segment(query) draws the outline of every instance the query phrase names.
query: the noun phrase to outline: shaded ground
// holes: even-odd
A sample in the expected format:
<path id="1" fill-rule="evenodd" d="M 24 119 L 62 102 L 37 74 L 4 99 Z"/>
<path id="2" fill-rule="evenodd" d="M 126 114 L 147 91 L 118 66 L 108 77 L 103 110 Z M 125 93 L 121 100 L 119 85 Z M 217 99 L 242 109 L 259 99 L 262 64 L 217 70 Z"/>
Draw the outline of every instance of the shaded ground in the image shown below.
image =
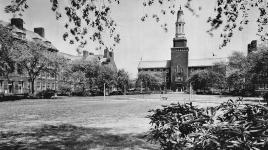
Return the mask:
<path id="1" fill-rule="evenodd" d="M 161 100 L 161 95 L 154 95 L 117 96 L 108 96 L 104 101 L 103 97 L 67 97 L 54 100 L 26 100 L 6 102 L 0 102 L 0 149 L 88 149 L 158 149 L 156 145 L 152 145 L 146 142 L 144 135 L 150 129 L 149 120 L 145 117 L 149 114 L 147 110 L 158 108 L 162 105 L 167 105 L 171 103 L 183 102 L 189 102 L 189 95 L 185 94 L 170 94 L 164 95 L 169 98 L 166 100 Z M 206 106 L 216 105 L 231 98 L 232 99 L 237 99 L 233 97 L 207 96 L 205 95 L 192 95 L 191 100 L 195 105 Z M 252 102 L 256 101 L 256 98 L 251 98 Z"/>
<path id="2" fill-rule="evenodd" d="M 158 146 L 148 143 L 143 135 L 121 134 L 113 135 L 105 132 L 109 129 L 104 129 L 88 128 L 78 127 L 71 125 L 64 124 L 64 125 L 55 126 L 51 125 L 46 125 L 40 128 L 36 128 L 31 130 L 31 131 L 19 133 L 17 132 L 4 132 L 0 133 L 0 149 L 6 150 L 13 149 L 22 149 L 43 150 L 47 149 L 60 150 L 72 150 L 103 149 L 134 149 L 132 150 L 141 149 L 148 149 L 155 150 L 159 148 Z"/>

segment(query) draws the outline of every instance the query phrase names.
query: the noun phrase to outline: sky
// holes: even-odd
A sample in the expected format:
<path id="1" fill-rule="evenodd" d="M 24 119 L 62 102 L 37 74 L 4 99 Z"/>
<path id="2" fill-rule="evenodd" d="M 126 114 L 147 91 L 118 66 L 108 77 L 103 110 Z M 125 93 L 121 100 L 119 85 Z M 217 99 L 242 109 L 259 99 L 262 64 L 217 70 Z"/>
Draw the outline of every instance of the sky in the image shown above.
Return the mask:
<path id="1" fill-rule="evenodd" d="M 165 32 L 159 25 L 153 21 L 142 22 L 140 18 L 147 12 L 159 12 L 159 7 L 153 7 L 149 9 L 145 9 L 142 5 L 143 0 L 121 0 L 120 5 L 112 6 L 112 17 L 114 18 L 118 25 L 117 29 L 121 38 L 120 44 L 115 49 L 115 61 L 118 68 L 127 70 L 131 77 L 135 78 L 137 74 L 137 67 L 140 60 L 165 60 L 169 60 L 170 58 L 172 44 L 175 33 L 175 27 L 176 15 L 167 15 L 162 20 L 168 23 L 168 32 Z M 210 27 L 208 23 L 206 22 L 208 17 L 212 15 L 216 0 L 197 0 L 192 3 L 193 7 L 201 6 L 202 9 L 198 12 L 199 17 L 194 16 L 190 11 L 183 7 L 185 22 L 185 33 L 188 41 L 189 53 L 189 59 L 194 59 L 213 58 L 213 54 L 217 57 L 227 57 L 234 51 L 240 51 L 246 53 L 248 43 L 252 40 L 259 39 L 256 35 L 257 27 L 253 20 L 242 32 L 236 32 L 230 43 L 222 49 L 219 49 L 220 39 L 216 36 L 211 37 L 206 32 Z M 45 37 L 49 40 L 62 52 L 77 55 L 76 46 L 71 45 L 63 40 L 62 36 L 65 31 L 63 27 L 65 22 L 61 21 L 57 21 L 55 18 L 55 14 L 50 9 L 51 5 L 49 0 L 28 0 L 30 8 L 25 13 L 23 17 L 25 23 L 24 27 L 29 30 L 33 30 L 34 27 L 45 27 Z M 4 8 L 11 0 L 0 0 L 0 20 L 9 22 L 12 17 L 12 15 L 4 13 Z M 178 5 L 184 6 L 185 2 L 182 0 Z M 254 15 L 252 15 L 250 19 L 254 20 Z M 217 31 L 218 34 L 221 31 Z M 100 53 L 99 51 L 94 53 Z"/>

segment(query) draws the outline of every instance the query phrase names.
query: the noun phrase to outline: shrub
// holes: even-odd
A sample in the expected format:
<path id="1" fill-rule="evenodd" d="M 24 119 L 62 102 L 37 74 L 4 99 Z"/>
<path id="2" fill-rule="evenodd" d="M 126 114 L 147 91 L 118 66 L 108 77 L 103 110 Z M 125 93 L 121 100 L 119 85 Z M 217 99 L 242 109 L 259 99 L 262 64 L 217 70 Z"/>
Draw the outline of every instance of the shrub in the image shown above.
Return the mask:
<path id="1" fill-rule="evenodd" d="M 72 96 L 91 96 L 92 95 L 90 91 L 88 90 L 83 90 L 85 91 L 80 90 L 76 90 L 72 92 Z"/>
<path id="2" fill-rule="evenodd" d="M 72 93 L 72 89 L 70 85 L 64 84 L 63 85 L 59 85 L 58 89 L 58 93 L 59 95 L 68 96 Z"/>
<path id="3" fill-rule="evenodd" d="M 148 135 L 150 141 L 159 142 L 162 149 L 167 150 L 215 150 L 219 149 L 232 150 L 268 150 L 268 109 L 261 105 L 244 104 L 239 101 L 234 101 L 230 100 L 216 107 L 212 107 L 204 109 L 192 105 L 192 103 L 182 104 L 172 104 L 168 106 L 164 106 L 161 109 L 151 110 L 152 114 L 148 116 L 151 120 L 150 123 L 152 126 Z"/>
<path id="4" fill-rule="evenodd" d="M 49 99 L 53 97 L 51 96 L 54 96 L 56 92 L 55 90 L 47 89 L 48 90 L 44 90 L 36 94 L 36 97 L 38 98 L 42 98 Z"/>

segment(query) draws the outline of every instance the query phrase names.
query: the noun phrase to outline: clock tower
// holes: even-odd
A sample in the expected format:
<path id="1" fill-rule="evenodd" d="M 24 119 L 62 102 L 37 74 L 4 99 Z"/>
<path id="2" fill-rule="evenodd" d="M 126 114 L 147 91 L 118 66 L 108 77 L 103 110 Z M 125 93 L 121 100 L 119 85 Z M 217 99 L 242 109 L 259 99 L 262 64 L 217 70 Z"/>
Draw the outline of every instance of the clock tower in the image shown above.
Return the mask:
<path id="1" fill-rule="evenodd" d="M 176 26 L 176 31 L 175 36 L 173 40 L 173 46 L 171 49 L 171 89 L 174 91 L 182 91 L 186 90 L 186 80 L 188 76 L 188 55 L 189 49 L 187 46 L 187 40 L 185 36 L 184 29 L 185 22 L 183 17 L 184 15 L 182 10 L 180 6 L 180 10 L 177 13 L 177 20 L 175 24 Z"/>

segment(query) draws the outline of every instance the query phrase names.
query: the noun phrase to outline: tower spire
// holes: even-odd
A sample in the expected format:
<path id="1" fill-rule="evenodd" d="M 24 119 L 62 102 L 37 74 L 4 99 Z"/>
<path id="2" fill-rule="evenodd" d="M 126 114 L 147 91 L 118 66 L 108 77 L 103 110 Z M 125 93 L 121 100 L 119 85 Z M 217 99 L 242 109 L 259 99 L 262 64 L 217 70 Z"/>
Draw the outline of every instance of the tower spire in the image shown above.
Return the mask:
<path id="1" fill-rule="evenodd" d="M 185 39 L 183 38 L 185 38 L 184 29 L 184 24 L 185 24 L 183 16 L 184 16 L 183 9 L 182 11 L 181 6 L 180 4 L 180 8 L 177 13 L 176 29 L 175 37 L 176 39 L 181 38 Z"/>

